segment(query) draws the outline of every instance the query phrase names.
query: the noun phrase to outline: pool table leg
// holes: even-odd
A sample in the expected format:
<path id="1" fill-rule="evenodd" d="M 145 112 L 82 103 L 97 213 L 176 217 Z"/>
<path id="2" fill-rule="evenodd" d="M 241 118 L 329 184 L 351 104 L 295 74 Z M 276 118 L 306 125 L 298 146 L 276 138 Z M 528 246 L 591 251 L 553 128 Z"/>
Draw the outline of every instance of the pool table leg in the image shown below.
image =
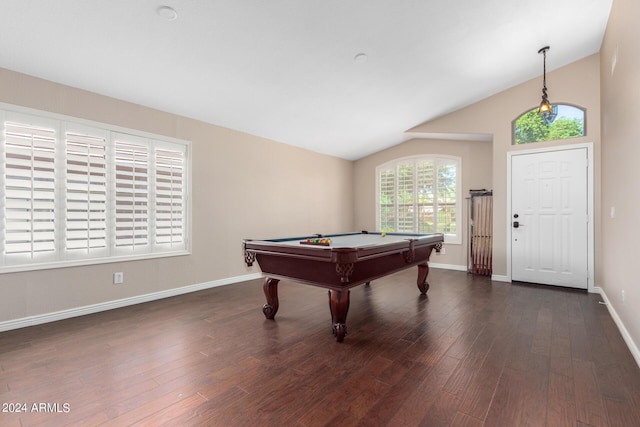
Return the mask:
<path id="1" fill-rule="evenodd" d="M 349 302 L 350 290 L 345 290 L 341 291 L 337 290 L 329 290 L 329 302 L 332 319 L 332 328 L 334 336 L 336 336 L 337 342 L 342 342 L 347 332 L 346 323 L 346 319 L 349 307 Z"/>
<path id="2" fill-rule="evenodd" d="M 428 289 L 429 289 L 429 285 L 426 280 L 429 270 L 428 263 L 418 264 L 418 274 L 417 285 L 422 295 L 425 295 Z"/>
<path id="3" fill-rule="evenodd" d="M 279 280 L 272 278 L 267 278 L 264 283 L 263 286 L 264 293 L 266 297 L 267 302 L 262 309 L 264 314 L 267 319 L 273 319 L 277 312 L 279 307 L 278 292 L 278 284 Z"/>

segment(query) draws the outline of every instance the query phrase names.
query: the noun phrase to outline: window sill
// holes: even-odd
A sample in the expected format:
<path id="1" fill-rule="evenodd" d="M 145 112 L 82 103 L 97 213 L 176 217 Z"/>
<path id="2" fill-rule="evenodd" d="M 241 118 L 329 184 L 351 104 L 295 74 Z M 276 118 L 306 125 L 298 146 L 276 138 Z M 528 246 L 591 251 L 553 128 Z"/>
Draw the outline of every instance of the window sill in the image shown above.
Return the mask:
<path id="1" fill-rule="evenodd" d="M 72 267 L 87 266 L 111 263 L 152 259 L 170 257 L 190 255 L 192 253 L 188 250 L 180 250 L 178 251 L 166 252 L 154 254 L 146 254 L 119 256 L 110 257 L 102 259 L 98 258 L 77 260 L 59 261 L 51 262 L 47 263 L 29 264 L 9 265 L 0 267 L 0 274 L 32 271 Z"/>

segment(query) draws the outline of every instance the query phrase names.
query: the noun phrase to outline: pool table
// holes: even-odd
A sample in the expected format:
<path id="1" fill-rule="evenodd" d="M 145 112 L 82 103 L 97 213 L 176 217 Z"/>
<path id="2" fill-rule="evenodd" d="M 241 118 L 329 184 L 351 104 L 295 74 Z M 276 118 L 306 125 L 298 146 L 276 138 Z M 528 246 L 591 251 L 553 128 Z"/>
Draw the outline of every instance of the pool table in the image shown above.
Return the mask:
<path id="1" fill-rule="evenodd" d="M 250 267 L 257 261 L 266 278 L 263 287 L 267 302 L 263 307 L 263 313 L 267 319 L 274 319 L 279 307 L 277 284 L 282 278 L 328 289 L 333 333 L 338 342 L 342 342 L 347 333 L 346 320 L 349 307 L 349 289 L 401 270 L 414 266 L 418 267 L 417 286 L 422 294 L 426 294 L 429 286 L 426 280 L 429 271 L 428 260 L 433 249 L 439 252 L 444 240 L 442 233 L 429 234 L 386 233 L 361 231 L 352 233 L 307 236 L 262 240 L 243 240 L 245 262 Z"/>

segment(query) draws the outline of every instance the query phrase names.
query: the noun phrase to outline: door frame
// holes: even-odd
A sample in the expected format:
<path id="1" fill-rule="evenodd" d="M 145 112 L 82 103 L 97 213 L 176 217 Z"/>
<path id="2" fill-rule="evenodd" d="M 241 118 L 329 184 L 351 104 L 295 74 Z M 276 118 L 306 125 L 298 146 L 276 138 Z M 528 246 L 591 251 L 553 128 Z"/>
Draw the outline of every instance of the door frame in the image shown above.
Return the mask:
<path id="1" fill-rule="evenodd" d="M 511 151 L 507 152 L 507 192 L 506 196 L 507 200 L 506 223 L 506 247 L 507 269 L 507 280 L 512 283 L 512 225 L 511 221 L 512 203 L 512 157 L 516 155 L 536 154 L 570 150 L 575 149 L 587 149 L 587 154 L 588 169 L 587 178 L 587 213 L 588 217 L 587 236 L 588 249 L 587 254 L 588 258 L 587 262 L 588 266 L 587 290 L 590 294 L 596 292 L 594 281 L 595 283 L 594 265 L 595 261 L 594 242 L 595 219 L 594 214 L 594 165 L 593 142 L 583 143 L 531 149 Z"/>

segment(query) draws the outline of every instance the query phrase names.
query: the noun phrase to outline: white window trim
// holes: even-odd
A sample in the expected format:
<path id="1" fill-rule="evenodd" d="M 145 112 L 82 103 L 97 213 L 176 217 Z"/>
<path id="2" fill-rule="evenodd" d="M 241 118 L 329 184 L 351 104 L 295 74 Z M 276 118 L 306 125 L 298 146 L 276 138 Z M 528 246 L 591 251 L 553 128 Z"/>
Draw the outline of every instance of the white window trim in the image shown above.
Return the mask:
<path id="1" fill-rule="evenodd" d="M 398 164 L 409 161 L 415 162 L 421 160 L 425 160 L 436 161 L 441 160 L 454 161 L 456 164 L 456 204 L 457 234 L 444 234 L 444 242 L 450 244 L 462 244 L 462 234 L 463 230 L 462 215 L 462 158 L 457 156 L 445 155 L 413 155 L 400 158 L 394 159 L 377 166 L 375 171 L 376 193 L 375 199 L 376 207 L 376 228 L 380 227 L 381 216 L 380 207 L 380 174 L 382 170 L 392 168 L 396 169 Z M 414 188 L 418 188 L 415 182 L 417 178 L 414 173 Z M 397 184 L 395 188 L 397 193 Z M 395 199 L 397 202 L 397 194 Z"/>
<path id="2" fill-rule="evenodd" d="M 4 250 L 5 235 L 4 194 L 0 195 L 0 274 L 16 272 L 99 264 L 187 255 L 191 254 L 191 142 L 179 139 L 78 118 L 4 103 L 0 103 L 0 137 L 3 138 L 6 113 L 10 115 L 27 115 L 53 124 L 56 132 L 56 186 L 56 249 L 54 257 L 45 257 L 41 260 L 26 259 L 22 262 L 7 262 Z M 65 146 L 64 131 L 67 125 L 77 128 L 89 128 L 105 132 L 107 136 L 107 168 L 116 168 L 112 158 L 114 147 L 111 135 L 119 133 L 139 139 L 149 145 L 150 156 L 154 156 L 155 149 L 171 147 L 184 153 L 183 177 L 184 197 L 183 227 L 184 243 L 178 248 L 171 249 L 163 245 L 157 245 L 152 241 L 155 236 L 154 231 L 150 226 L 148 230 L 150 243 L 146 251 L 140 253 L 136 251 L 117 251 L 113 243 L 114 236 L 111 227 L 107 234 L 107 247 L 104 251 L 98 250 L 86 257 L 82 257 L 65 250 L 65 218 L 64 203 L 58 197 L 64 197 L 66 169 L 61 168 L 59 160 L 66 163 L 66 154 L 60 150 Z M 115 175 L 110 170 L 107 174 L 107 217 L 110 221 L 115 219 Z M 4 188 L 5 182 L 4 143 L 0 147 L 0 187 Z M 152 197 L 148 201 L 148 210 L 155 209 L 155 201 Z M 147 181 L 150 188 L 156 184 L 151 173 Z"/>

